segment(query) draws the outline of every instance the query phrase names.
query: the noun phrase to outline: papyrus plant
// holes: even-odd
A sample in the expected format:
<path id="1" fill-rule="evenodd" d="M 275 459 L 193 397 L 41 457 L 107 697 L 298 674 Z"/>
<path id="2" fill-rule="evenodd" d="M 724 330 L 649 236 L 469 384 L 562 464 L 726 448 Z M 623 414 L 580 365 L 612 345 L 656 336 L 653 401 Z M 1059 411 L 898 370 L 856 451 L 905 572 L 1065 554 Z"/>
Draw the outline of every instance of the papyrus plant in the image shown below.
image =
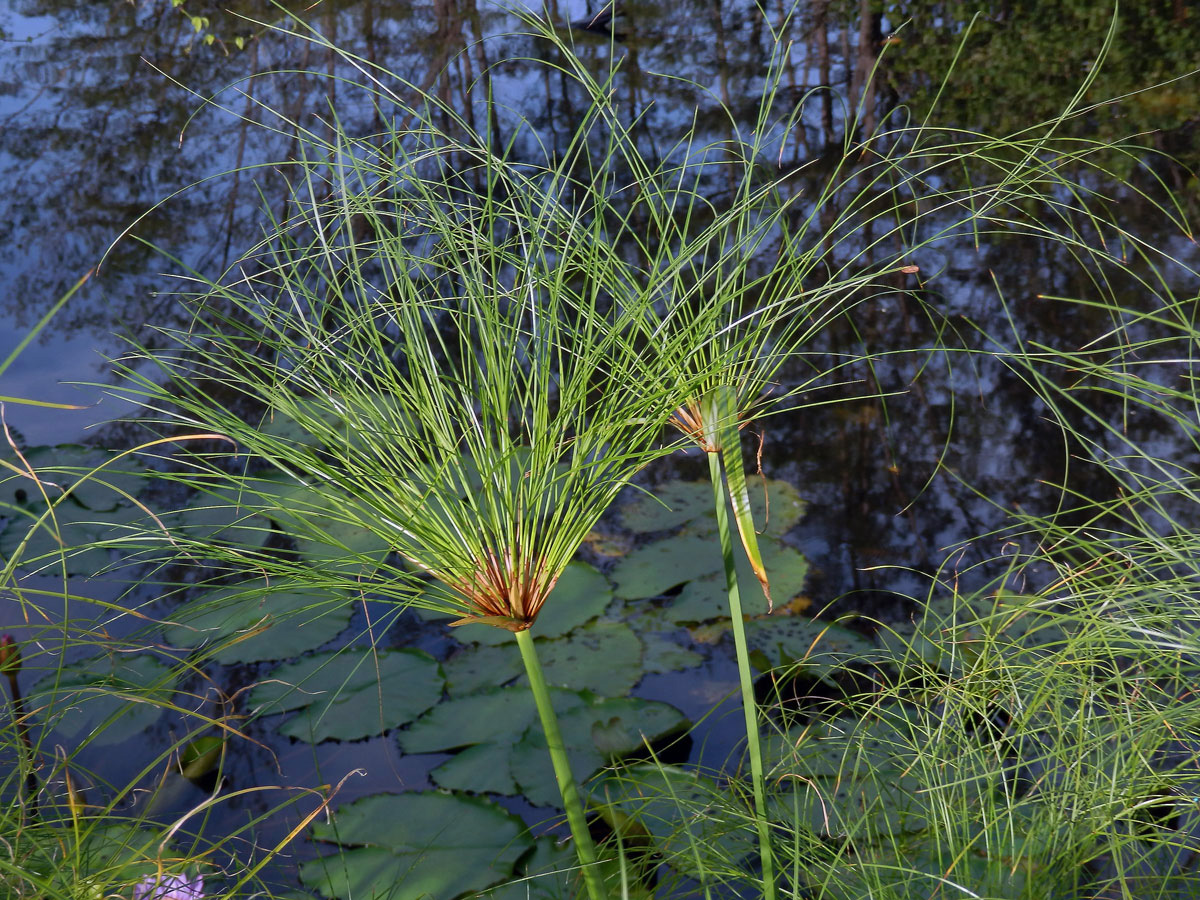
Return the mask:
<path id="1" fill-rule="evenodd" d="M 305 167 L 287 218 L 221 279 L 198 282 L 198 291 L 178 298 L 193 311 L 189 327 L 162 331 L 162 349 L 136 351 L 126 366 L 129 388 L 160 426 L 226 435 L 237 450 L 190 461 L 210 489 L 223 481 L 247 503 L 294 530 L 335 541 L 338 527 L 351 525 L 380 539 L 390 555 L 306 573 L 283 553 L 232 547 L 205 550 L 231 567 L 337 583 L 455 616 L 455 624 L 479 622 L 512 631 L 525 661 L 589 892 L 597 900 L 603 895 L 595 853 L 530 634 L 562 571 L 613 499 L 647 463 L 673 449 L 661 441 L 669 417 L 690 389 L 661 375 L 647 381 L 645 360 L 631 356 L 639 310 L 612 303 L 601 287 L 615 261 L 597 218 L 586 223 L 564 210 L 555 171 L 510 166 L 493 146 L 458 142 L 421 127 L 391 134 L 384 144 L 345 140 Z"/>

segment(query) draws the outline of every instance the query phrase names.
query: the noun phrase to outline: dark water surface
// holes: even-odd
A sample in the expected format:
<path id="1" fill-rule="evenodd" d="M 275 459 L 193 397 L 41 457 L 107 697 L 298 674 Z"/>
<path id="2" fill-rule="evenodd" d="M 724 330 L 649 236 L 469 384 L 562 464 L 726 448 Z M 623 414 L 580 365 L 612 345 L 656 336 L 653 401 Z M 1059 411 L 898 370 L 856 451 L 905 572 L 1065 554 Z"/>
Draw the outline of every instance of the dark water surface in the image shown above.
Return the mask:
<path id="1" fill-rule="evenodd" d="M 0 359 L 50 303 L 95 264 L 125 228 L 214 277 L 252 241 L 260 218 L 256 182 L 270 205 L 282 203 L 284 174 L 270 169 L 216 177 L 218 173 L 284 159 L 295 149 L 287 136 L 262 129 L 262 102 L 315 129 L 331 101 L 351 133 L 378 128 L 378 114 L 353 93 L 311 73 L 348 74 L 344 64 L 328 52 L 213 9 L 163 2 L 54 2 L 10 5 L 0 22 L 6 38 L 0 75 L 0 240 Z M 949 558 L 963 569 L 1001 553 L 999 539 L 972 542 L 960 557 L 950 551 L 1001 526 L 1009 509 L 1052 513 L 1064 478 L 1085 494 L 1095 490 L 1086 467 L 1068 472 L 1069 448 L 1020 379 L 993 360 L 932 354 L 895 357 L 852 375 L 863 382 L 839 391 L 848 396 L 885 392 L 891 398 L 818 406 L 765 421 L 764 471 L 799 486 L 810 512 L 787 537 L 813 564 L 806 592 L 814 610 L 859 611 L 890 619 L 904 617 Z M 615 35 L 582 27 L 598 10 L 552 0 L 547 11 L 556 23 L 575 23 L 576 52 L 600 73 L 614 53 L 623 61 L 614 89 L 650 155 L 667 146 L 695 115 L 713 141 L 730 132 L 719 106 L 754 114 L 773 26 L 795 41 L 782 83 L 797 98 L 823 85 L 781 162 L 820 177 L 822 158 L 841 152 L 843 103 L 863 94 L 863 71 L 888 32 L 919 5 L 863 22 L 845 5 L 813 3 L 798 17 L 771 2 L 764 15 L 748 2 L 628 3 L 615 20 Z M 307 15 L 325 35 L 441 98 L 506 140 L 520 118 L 533 123 L 547 142 L 567 141 L 585 103 L 575 88 L 522 60 L 549 53 L 538 41 L 509 34 L 514 18 L 476 0 L 318 4 Z M 116 332 L 151 340 L 147 328 L 175 316 L 159 273 L 173 269 L 156 251 L 127 237 L 41 339 L 3 377 L 0 393 L 88 406 L 78 413 L 8 406 L 4 418 L 25 446 L 84 440 L 97 424 L 126 412 L 97 388 L 65 385 L 106 380 L 102 355 L 120 352 Z M 1050 252 L 1015 246 L 947 248 L 920 262 L 931 279 L 920 298 L 945 321 L 962 325 L 965 345 L 987 346 L 965 323 L 1002 335 L 1007 313 L 988 274 L 993 272 L 1025 333 L 1062 347 L 1077 346 L 1101 325 L 1076 308 L 1038 298 L 1087 290 L 1080 272 Z M 428 768 L 403 758 L 390 738 L 345 745 L 286 744 L 264 729 L 255 736 L 270 739 L 282 771 L 274 771 L 268 752 L 247 745 L 232 765 L 249 782 L 311 784 L 314 768 L 328 781 L 360 766 L 372 775 L 348 782 L 343 799 L 387 789 L 426 787 Z M 933 345 L 929 316 L 913 298 L 896 293 L 871 300 L 860 312 L 861 342 L 874 350 Z M 728 648 L 720 647 L 701 671 L 706 675 L 648 677 L 637 694 L 668 700 L 696 719 L 731 692 L 737 683 Z M 866 100 L 884 116 L 888 104 L 925 102 L 930 79 L 902 57 Z M 717 760 L 734 751 L 739 718 L 717 715 L 694 740 Z M 652 477 L 706 477 L 698 457 Z M 1040 75 L 1031 62 L 1027 78 L 1073 87 L 1080 73 Z M 1152 233 L 1147 238 L 1194 256 L 1188 242 Z M 489 90 L 501 109 L 492 122 L 479 122 Z M 237 116 L 213 108 L 191 115 L 212 93 Z M 137 770 L 109 763 L 106 774 L 114 784 Z M 844 335 L 829 337 L 823 351 L 857 346 Z M 246 2 L 237 8 L 251 18 L 276 14 Z M 0 608 L 0 624 L 16 628 L 19 616 Z M 1170 170 L 1168 181 L 1192 189 L 1185 177 Z M 190 184 L 197 185 L 159 207 L 153 205 Z M 188 15 L 210 18 L 198 34 Z M 1016 100 L 1009 94 L 1002 111 L 1012 117 Z"/>

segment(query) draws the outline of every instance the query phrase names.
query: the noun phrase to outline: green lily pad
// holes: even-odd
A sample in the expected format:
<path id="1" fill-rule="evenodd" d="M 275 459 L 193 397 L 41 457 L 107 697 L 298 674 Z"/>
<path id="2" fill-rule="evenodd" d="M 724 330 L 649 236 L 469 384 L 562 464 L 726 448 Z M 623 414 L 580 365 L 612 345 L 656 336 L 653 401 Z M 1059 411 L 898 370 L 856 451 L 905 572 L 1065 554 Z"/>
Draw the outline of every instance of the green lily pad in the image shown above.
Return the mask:
<path id="1" fill-rule="evenodd" d="M 696 854 L 701 853 L 701 864 L 710 853 L 725 865 L 750 855 L 757 847 L 752 830 L 746 828 L 746 817 L 728 803 L 728 790 L 709 778 L 684 768 L 651 764 L 638 764 L 606 775 L 588 786 L 590 803 L 611 826 L 621 832 L 625 840 L 636 845 L 640 838 L 650 838 L 655 851 L 668 865 L 685 875 L 698 876 Z"/>
<path id="2" fill-rule="evenodd" d="M 298 552 L 304 560 L 316 568 L 368 575 L 376 570 L 386 558 L 390 549 L 387 541 L 365 524 L 376 520 L 378 515 L 350 497 L 339 498 L 281 475 L 253 482 L 253 490 L 259 495 L 248 502 L 257 504 L 259 511 L 295 540 Z"/>
<path id="3" fill-rule="evenodd" d="M 535 638 L 550 638 L 559 637 L 585 624 L 602 614 L 612 600 L 612 589 L 607 579 L 591 565 L 576 561 L 567 565 L 539 614 L 532 631 Z M 453 636 L 462 641 L 491 645 L 512 645 L 511 632 L 488 625 L 470 624 L 456 627 L 452 630 Z"/>
<path id="4" fill-rule="evenodd" d="M 643 533 L 667 530 L 690 522 L 694 533 L 710 533 L 715 530 L 714 494 L 711 482 L 675 480 L 655 488 L 652 496 L 644 496 L 625 506 L 622 511 L 623 525 L 636 532 Z M 804 515 L 806 506 L 797 489 L 785 480 L 766 479 L 766 492 L 762 488 L 762 478 L 749 477 L 748 484 L 752 513 L 757 527 L 766 535 L 781 536 L 793 527 Z"/>
<path id="5" fill-rule="evenodd" d="M 874 651 L 874 644 L 871 639 L 842 626 L 798 616 L 774 616 L 746 622 L 746 639 L 754 664 L 762 670 L 800 663 L 824 672 L 861 659 Z"/>
<path id="6" fill-rule="evenodd" d="M 160 519 L 176 537 L 202 543 L 219 543 L 242 547 L 261 547 L 269 539 L 272 530 L 270 521 L 258 513 L 259 504 L 253 494 L 227 489 L 212 491 L 202 491 L 193 496 L 186 506 L 174 513 L 161 515 Z M 158 528 L 157 523 L 150 522 L 147 527 Z"/>
<path id="7" fill-rule="evenodd" d="M 576 900 L 581 896 L 578 869 L 578 859 L 572 846 L 566 843 L 560 844 L 548 838 L 538 838 L 535 843 L 534 851 L 517 864 L 513 882 L 489 889 L 479 894 L 475 900 Z"/>
<path id="8" fill-rule="evenodd" d="M 692 481 L 674 480 L 656 488 L 650 493 L 624 506 L 621 511 L 621 519 L 626 528 L 639 533 L 644 533 L 668 530 L 712 512 L 714 505 L 714 489 L 709 481 Z"/>
<path id="9" fill-rule="evenodd" d="M 565 639 L 537 642 L 537 650 L 548 684 L 574 690 L 588 690 L 604 696 L 620 696 L 627 693 L 643 676 L 641 643 L 628 624 L 621 622 L 598 622 L 573 632 Z"/>
<path id="10" fill-rule="evenodd" d="M 494 793 L 504 795 L 514 795 L 518 793 L 518 787 L 510 771 L 509 761 L 511 754 L 511 746 L 492 742 L 487 742 L 463 749 L 435 769 L 432 775 L 433 779 L 439 786 L 450 790 L 477 793 Z"/>
<path id="11" fill-rule="evenodd" d="M 114 510 L 98 512 L 84 508 L 67 497 L 54 503 L 53 516 L 47 515 L 45 504 L 38 504 L 29 515 L 13 515 L 0 535 L 0 558 L 7 560 L 17 557 L 21 568 L 31 571 L 61 571 L 64 566 L 68 575 L 95 576 L 112 565 L 112 550 L 103 542 L 118 537 L 117 527 L 133 520 L 139 514 L 134 507 L 120 507 Z"/>
<path id="12" fill-rule="evenodd" d="M 643 668 L 645 672 L 659 674 L 691 668 L 704 663 L 704 657 L 698 653 L 682 646 L 664 635 L 653 633 L 641 636 L 643 647 Z"/>
<path id="13" fill-rule="evenodd" d="M 353 740 L 374 735 L 409 722 L 436 704 L 443 691 L 443 679 L 437 662 L 425 652 L 413 649 L 373 651 L 365 647 L 314 655 L 280 667 L 250 692 L 249 703 L 265 714 L 303 709 L 302 714 L 286 722 L 279 730 L 284 735 L 315 743 L 328 739 Z"/>
<path id="14" fill-rule="evenodd" d="M 400 746 L 407 753 L 441 752 L 490 741 L 515 741 L 538 717 L 530 690 L 523 688 L 502 688 L 442 702 L 397 735 Z M 578 693 L 551 689 L 552 702 L 559 715 L 586 702 Z"/>
<path id="15" fill-rule="evenodd" d="M 471 900 L 579 900 L 587 895 L 580 876 L 578 859 L 570 842 L 559 843 L 547 838 L 538 838 L 533 852 L 518 862 L 513 880 L 473 896 Z M 625 900 L 652 900 L 655 892 L 631 872 L 628 857 L 624 859 L 610 853 L 599 860 L 596 865 L 606 889 L 605 896 Z"/>
<path id="16" fill-rule="evenodd" d="M 613 698 L 594 701 L 559 715 L 559 725 L 577 778 L 582 781 L 607 764 L 645 749 L 645 744 L 684 731 L 688 720 L 675 708 L 665 703 L 634 698 Z M 539 727 L 531 727 L 519 743 L 512 748 L 511 770 L 523 795 L 534 805 L 556 806 L 561 804 L 544 735 Z"/>
<path id="17" fill-rule="evenodd" d="M 53 518 L 46 514 L 46 505 L 38 503 L 29 515 L 12 515 L 0 537 L 0 557 L 6 561 L 16 558 L 18 566 L 27 571 L 60 571 L 65 568 L 68 575 L 93 576 L 107 568 L 114 561 L 108 547 L 96 546 L 107 536 L 112 536 L 112 525 L 96 520 L 105 514 L 86 509 L 69 499 L 63 499 L 54 505 Z"/>
<path id="18" fill-rule="evenodd" d="M 463 697 L 485 689 L 505 686 L 524 672 L 523 662 L 511 632 L 504 632 L 509 635 L 507 646 L 483 646 L 464 650 L 446 660 L 443 665 L 446 676 L 447 690 L 452 697 Z"/>
<path id="19" fill-rule="evenodd" d="M 673 601 L 664 607 L 663 615 L 666 620 L 676 624 L 701 622 L 729 616 L 725 575 L 723 571 L 690 581 Z M 802 591 L 809 568 L 808 560 L 800 553 L 772 538 L 760 538 L 760 549 L 775 602 L 781 606 Z M 736 543 L 735 554 L 742 607 L 745 615 L 765 615 L 768 610 L 766 598 L 741 545 Z"/>
<path id="20" fill-rule="evenodd" d="M 723 570 L 720 548 L 712 538 L 687 534 L 667 538 L 640 548 L 618 563 L 612 573 L 616 596 L 625 599 L 657 597 L 679 584 Z"/>
<path id="21" fill-rule="evenodd" d="M 42 718 L 53 726 L 59 738 L 72 748 L 87 740 L 94 745 L 106 745 L 118 743 L 147 730 L 156 723 L 174 694 L 175 682 L 171 669 L 149 655 L 112 655 L 94 657 L 65 667 L 57 675 L 42 679 L 34 688 L 28 700 L 31 708 L 42 710 Z"/>
<path id="22" fill-rule="evenodd" d="M 123 456 L 100 449 L 71 444 L 33 447 L 24 453 L 25 460 L 37 475 L 51 502 L 68 492 L 71 499 L 94 512 L 110 511 L 130 503 L 126 495 L 136 497 L 146 485 L 144 469 L 132 456 Z M 24 505 L 41 501 L 41 494 L 32 480 L 3 467 L 0 471 L 0 499 Z M 12 457 L 7 460 L 23 470 L 26 464 Z"/>
<path id="23" fill-rule="evenodd" d="M 405 752 L 434 752 L 470 747 L 432 772 L 433 780 L 444 787 L 481 792 L 514 793 L 518 787 L 533 804 L 557 805 L 560 800 L 541 725 L 528 689 L 507 688 L 441 703 L 396 736 Z M 652 741 L 685 729 L 688 721 L 669 704 L 632 698 L 601 699 L 578 693 L 551 689 L 560 727 L 576 777 L 582 779 L 614 759 L 639 751 L 643 746 L 643 736 Z"/>
<path id="24" fill-rule="evenodd" d="M 642 678 L 640 641 L 628 625 L 620 622 L 598 622 L 576 630 L 564 638 L 536 641 L 536 647 L 548 684 L 571 690 L 588 690 L 607 696 L 624 695 Z M 464 696 L 482 689 L 501 686 L 517 677 L 522 685 L 528 683 L 519 651 L 511 635 L 506 646 L 484 646 L 465 650 L 450 658 L 444 665 L 449 693 L 453 696 Z"/>
<path id="25" fill-rule="evenodd" d="M 906 740 L 894 723 L 884 719 L 861 719 L 840 717 L 816 721 L 805 727 L 771 734 L 764 743 L 763 756 L 765 767 L 777 777 L 799 776 L 804 777 L 856 778 L 868 773 L 892 771 L 898 773 L 912 766 L 915 755 L 912 739 Z"/>
<path id="26" fill-rule="evenodd" d="M 171 613 L 163 632 L 166 642 L 176 647 L 193 649 L 210 648 L 212 659 L 224 664 L 254 662 L 292 657 L 323 644 L 335 637 L 349 624 L 353 605 L 344 595 L 296 583 L 257 580 L 212 590 L 183 604 Z"/>
<path id="27" fill-rule="evenodd" d="M 510 877 L 515 863 L 533 846 L 523 822 L 491 801 L 436 792 L 367 796 L 339 809 L 332 823 L 317 823 L 313 829 L 314 839 L 338 842 L 344 849 L 340 853 L 301 864 L 300 880 L 329 898 L 424 900 L 455 897 L 465 892 L 482 889 Z"/>
<path id="28" fill-rule="evenodd" d="M 768 816 L 791 827 L 806 825 L 815 833 L 827 836 L 862 836 L 868 839 L 882 835 L 922 832 L 929 825 L 928 814 L 922 799 L 922 785 L 914 776 L 889 771 L 885 777 L 845 778 L 811 778 L 806 781 L 789 779 L 793 789 L 775 792 L 768 799 Z"/>

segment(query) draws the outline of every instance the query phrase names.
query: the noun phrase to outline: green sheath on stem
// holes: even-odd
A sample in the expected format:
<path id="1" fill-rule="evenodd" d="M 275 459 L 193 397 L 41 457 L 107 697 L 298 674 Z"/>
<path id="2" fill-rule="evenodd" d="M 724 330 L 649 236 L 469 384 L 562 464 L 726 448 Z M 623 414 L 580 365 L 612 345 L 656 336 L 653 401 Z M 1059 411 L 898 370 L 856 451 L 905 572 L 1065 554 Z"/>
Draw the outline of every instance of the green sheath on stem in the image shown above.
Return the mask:
<path id="1" fill-rule="evenodd" d="M 750 668 L 731 531 L 727 513 L 720 459 L 717 453 L 710 452 L 708 456 L 714 495 L 716 518 L 721 543 L 744 712 L 747 743 L 751 769 L 756 824 L 759 838 L 764 900 L 774 900 L 776 893 L 773 856 L 771 850 L 769 829 L 765 808 L 765 785 L 759 736 L 758 709 L 754 694 L 752 673 Z"/>
<path id="2" fill-rule="evenodd" d="M 569 760 L 530 630 L 522 630 L 515 633 L 547 743 L 555 774 L 590 900 L 607 900 L 597 866 L 597 855 L 587 825 L 582 802 L 570 765 Z"/>

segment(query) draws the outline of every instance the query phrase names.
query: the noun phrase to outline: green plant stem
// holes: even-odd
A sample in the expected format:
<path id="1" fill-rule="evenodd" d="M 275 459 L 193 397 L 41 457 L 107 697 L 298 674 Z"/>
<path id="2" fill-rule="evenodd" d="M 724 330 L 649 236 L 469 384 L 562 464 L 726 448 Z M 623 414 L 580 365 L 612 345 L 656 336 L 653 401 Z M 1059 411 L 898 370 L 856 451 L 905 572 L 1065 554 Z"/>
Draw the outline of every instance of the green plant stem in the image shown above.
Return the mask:
<path id="1" fill-rule="evenodd" d="M 555 774 L 590 900 L 607 900 L 597 865 L 597 854 L 589 832 L 579 791 L 572 773 L 568 756 L 530 631 L 526 629 L 515 633 L 547 743 Z"/>
<path id="2" fill-rule="evenodd" d="M 774 866 L 765 801 L 765 784 L 760 743 L 758 707 L 754 693 L 754 682 L 749 660 L 736 566 L 733 541 L 727 509 L 723 478 L 719 453 L 709 452 L 708 458 L 714 494 L 715 510 L 723 557 L 729 603 L 745 720 L 747 747 L 750 762 L 756 824 L 759 838 L 764 900 L 774 900 L 776 893 Z"/>

